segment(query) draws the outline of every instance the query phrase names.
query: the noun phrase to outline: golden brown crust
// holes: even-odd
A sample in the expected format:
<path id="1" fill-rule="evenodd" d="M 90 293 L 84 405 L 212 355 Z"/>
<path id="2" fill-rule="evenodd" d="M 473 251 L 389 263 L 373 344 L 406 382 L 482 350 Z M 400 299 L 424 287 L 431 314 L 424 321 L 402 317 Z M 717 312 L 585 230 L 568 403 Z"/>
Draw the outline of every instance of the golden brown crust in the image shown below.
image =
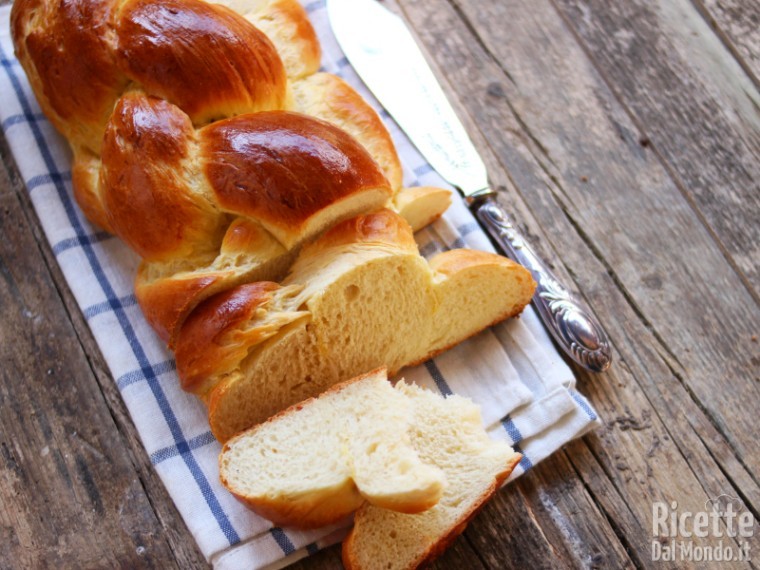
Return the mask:
<path id="1" fill-rule="evenodd" d="M 87 219 L 106 231 L 114 233 L 102 204 L 99 190 L 100 186 L 99 181 L 101 173 L 101 161 L 88 151 L 83 149 L 75 149 L 72 166 L 72 186 L 75 198 Z"/>
<path id="2" fill-rule="evenodd" d="M 149 281 L 144 276 L 145 268 L 142 264 L 135 281 L 135 291 L 136 297 L 146 319 L 156 332 L 169 346 L 173 347 L 176 340 L 177 331 L 188 315 L 206 296 L 206 292 L 225 280 L 229 272 L 220 272 Z"/>
<path id="3" fill-rule="evenodd" d="M 41 0 L 23 0 L 14 4 L 12 10 L 12 31 L 17 55 L 28 75 L 42 108 L 56 126 L 71 142 L 84 146 L 95 152 L 99 150 L 104 125 L 117 98 L 127 84 L 126 80 L 116 68 L 114 55 L 107 38 L 111 24 L 111 0 L 64 0 L 54 3 Z"/>
<path id="4" fill-rule="evenodd" d="M 136 94 L 128 94 L 120 99 L 106 128 L 102 152 L 103 167 L 101 197 L 110 225 L 116 233 L 147 261 L 156 261 L 193 255 L 213 245 L 213 239 L 221 230 L 222 218 L 204 198 L 189 191 L 182 164 L 187 158 L 194 139 L 194 129 L 188 117 L 177 107 L 163 100 Z"/>
<path id="5" fill-rule="evenodd" d="M 520 265 L 505 257 L 492 253 L 479 250 L 461 249 L 456 249 L 442 252 L 431 258 L 429 262 L 432 269 L 438 273 L 443 275 L 450 276 L 470 267 L 477 266 L 481 267 L 489 265 L 510 268 L 518 268 L 525 269 Z M 530 273 L 526 270 L 519 272 L 517 276 L 518 281 L 527 280 L 531 279 Z"/>
<path id="6" fill-rule="evenodd" d="M 315 499 L 311 501 L 300 500 L 296 503 L 287 500 L 271 501 L 264 498 L 253 499 L 230 491 L 233 496 L 248 508 L 260 516 L 276 524 L 276 525 L 306 530 L 319 528 L 336 523 L 344 519 L 359 508 L 364 502 L 353 481 L 349 477 L 343 489 Z M 223 485 L 227 486 L 227 482 L 222 476 L 221 481 Z"/>
<path id="7" fill-rule="evenodd" d="M 390 134 L 378 114 L 358 92 L 341 78 L 327 73 L 317 73 L 293 84 L 296 109 L 309 115 L 313 115 L 345 129 L 367 147 L 380 165 L 393 190 L 397 191 L 401 188 L 403 173 L 396 149 Z"/>
<path id="8" fill-rule="evenodd" d="M 239 116 L 212 124 L 200 131 L 201 154 L 207 177 L 223 210 L 257 219 L 267 227 L 278 227 L 286 234 L 300 234 L 309 219 L 351 195 L 377 188 L 390 197 L 391 191 L 385 178 L 367 151 L 345 132 L 325 122 L 301 114 L 282 111 L 273 111 Z"/>
<path id="9" fill-rule="evenodd" d="M 257 10 L 263 13 L 263 19 L 253 19 L 257 25 L 264 27 L 263 32 L 267 32 L 267 25 L 278 29 L 278 33 L 272 40 L 277 40 L 276 47 L 286 53 L 280 53 L 284 63 L 289 77 L 293 79 L 316 73 L 320 67 L 321 59 L 321 48 L 315 31 L 303 6 L 296 0 L 270 0 Z"/>
<path id="10" fill-rule="evenodd" d="M 334 226 L 314 242 L 303 249 L 301 256 L 306 257 L 315 255 L 321 251 L 350 244 L 371 243 L 392 245 L 402 249 L 417 251 L 417 247 L 412 230 L 408 223 L 396 213 L 387 209 L 382 209 L 372 213 L 357 216 Z"/>
<path id="11" fill-rule="evenodd" d="M 236 367 L 246 354 L 250 345 L 259 342 L 262 332 L 258 330 L 246 331 L 240 329 L 240 325 L 251 319 L 254 312 L 272 299 L 272 292 L 280 288 L 279 284 L 268 282 L 260 282 L 239 286 L 214 296 L 200 304 L 185 321 L 181 328 L 176 342 L 175 353 L 178 374 L 184 390 L 198 392 L 211 376 Z"/>
<path id="12" fill-rule="evenodd" d="M 497 475 L 491 485 L 482 493 L 477 502 L 442 535 L 415 560 L 408 565 L 404 570 L 413 570 L 431 562 L 441 555 L 465 529 L 467 525 L 477 514 L 491 497 L 496 493 L 523 457 L 518 453 L 510 457 L 503 471 Z M 354 548 L 354 540 L 359 522 L 357 523 L 343 542 L 342 551 L 342 561 L 346 570 L 364 570 L 361 566 Z M 357 516 L 357 521 L 361 520 Z"/>
<path id="13" fill-rule="evenodd" d="M 320 55 L 319 41 L 303 7 L 295 0 L 222 0 L 237 9 L 237 13 L 219 4 L 193 0 L 17 0 L 12 9 L 12 32 L 15 49 L 44 111 L 74 148 L 73 191 L 88 219 L 119 235 L 151 266 L 160 266 L 161 278 L 138 280 L 138 295 L 149 321 L 169 344 L 186 315 L 207 295 L 256 275 L 255 265 L 277 268 L 279 277 L 286 269 L 270 258 L 280 256 L 292 261 L 295 249 L 340 219 L 387 204 L 400 180 L 400 169 L 390 136 L 375 112 L 341 79 L 319 74 L 326 88 L 316 95 L 353 134 L 365 137 L 393 182 L 389 183 L 362 145 L 337 127 L 291 114 L 217 123 L 199 135 L 197 128 L 210 121 L 232 116 L 293 108 L 288 76 L 299 79 L 318 71 Z M 263 143 L 248 158 L 227 150 L 246 136 L 232 131 L 244 122 L 258 123 L 242 146 L 247 153 L 256 137 Z M 197 139 L 206 133 L 215 134 L 228 148 L 206 146 L 215 162 L 203 166 Z M 238 221 L 227 214 L 234 213 L 260 225 L 261 234 L 236 231 L 224 236 L 225 227 Z M 215 269 L 234 267 L 234 278 Z M 265 250 L 256 258 L 257 239 L 271 236 L 258 242 Z M 289 64 L 286 70 L 275 43 Z M 214 189 L 204 178 L 204 167 Z"/>
<path id="14" fill-rule="evenodd" d="M 184 110 L 197 124 L 243 112 L 252 112 L 282 108 L 286 100 L 286 77 L 284 68 L 274 47 L 266 36 L 239 15 L 224 7 L 196 0 L 131 0 L 119 15 L 118 62 L 125 74 L 142 85 L 146 92 L 172 102 Z"/>

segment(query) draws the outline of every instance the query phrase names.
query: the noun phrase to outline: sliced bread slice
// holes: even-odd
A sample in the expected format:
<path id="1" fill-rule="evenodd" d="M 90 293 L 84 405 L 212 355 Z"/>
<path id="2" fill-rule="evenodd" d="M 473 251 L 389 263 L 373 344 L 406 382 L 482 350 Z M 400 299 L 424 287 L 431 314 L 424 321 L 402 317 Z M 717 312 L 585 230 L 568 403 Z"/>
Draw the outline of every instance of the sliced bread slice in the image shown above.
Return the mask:
<path id="1" fill-rule="evenodd" d="M 463 530 L 478 510 L 496 491 L 518 463 L 521 456 L 505 443 L 490 440 L 484 431 L 478 407 L 468 400 L 457 396 L 444 399 L 417 386 L 400 383 L 395 387 L 411 401 L 414 411 L 412 445 L 423 462 L 437 466 L 446 474 L 447 486 L 439 502 L 432 508 L 420 514 L 404 514 L 366 504 L 357 511 L 353 529 L 343 544 L 343 563 L 348 570 L 410 570 L 430 561 L 442 552 Z"/>
<path id="2" fill-rule="evenodd" d="M 457 250 L 441 253 L 428 262 L 418 254 L 410 226 L 398 215 L 386 209 L 339 224 L 301 252 L 288 277 L 279 285 L 247 284 L 217 296 L 200 305 L 182 327 L 176 348 L 176 360 L 183 387 L 201 397 L 209 405 L 209 420 L 213 433 L 222 443 L 239 432 L 263 421 L 295 402 L 317 395 L 334 384 L 384 365 L 393 374 L 404 366 L 419 363 L 499 321 L 519 313 L 530 300 L 536 286 L 528 270 L 503 257 L 479 251 Z"/>
<path id="3" fill-rule="evenodd" d="M 411 401 L 389 383 L 384 368 L 335 386 L 320 396 L 291 407 L 262 424 L 228 441 L 220 456 L 220 474 L 223 484 L 237 497 L 256 512 L 280 525 L 309 528 L 330 524 L 350 514 L 365 502 L 407 513 L 418 513 L 433 506 L 441 496 L 446 482 L 441 470 L 422 463 L 411 445 L 410 431 L 414 413 Z"/>

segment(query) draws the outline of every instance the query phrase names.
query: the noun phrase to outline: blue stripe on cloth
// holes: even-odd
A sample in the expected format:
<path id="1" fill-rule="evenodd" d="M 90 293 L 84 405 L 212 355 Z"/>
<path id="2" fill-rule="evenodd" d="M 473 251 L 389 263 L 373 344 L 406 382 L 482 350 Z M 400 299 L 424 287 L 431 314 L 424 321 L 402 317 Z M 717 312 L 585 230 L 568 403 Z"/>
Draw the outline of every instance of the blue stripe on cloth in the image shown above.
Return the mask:
<path id="1" fill-rule="evenodd" d="M 326 5 L 326 0 L 318 0 L 309 3 L 304 6 L 305 11 L 309 14 L 317 10 L 324 8 Z"/>
<path id="2" fill-rule="evenodd" d="M 348 59 L 344 56 L 335 62 L 337 67 L 342 70 L 343 69 L 350 67 L 350 63 Z"/>
<path id="3" fill-rule="evenodd" d="M 419 248 L 419 251 L 422 256 L 427 258 L 431 256 L 436 252 L 440 251 L 440 246 L 436 242 L 432 241 Z"/>
<path id="4" fill-rule="evenodd" d="M 454 394 L 453 392 L 446 382 L 446 381 L 437 366 L 433 360 L 428 360 L 425 364 L 425 366 L 441 394 L 447 397 Z"/>
<path id="5" fill-rule="evenodd" d="M 296 550 L 294 545 L 286 534 L 281 528 L 277 527 L 273 527 L 270 532 L 277 543 L 286 555 L 290 555 Z"/>
<path id="6" fill-rule="evenodd" d="M 513 448 L 517 453 L 521 453 L 522 457 L 519 464 L 523 469 L 523 471 L 527 471 L 533 467 L 533 463 L 527 456 L 518 444 L 513 444 Z"/>
<path id="7" fill-rule="evenodd" d="M 49 165 L 47 158 L 45 160 L 46 166 L 49 170 L 49 173 L 33 177 L 26 182 L 27 191 L 31 192 L 38 187 L 48 184 L 53 184 L 57 187 L 62 182 L 66 182 L 71 180 L 71 172 L 58 173 L 56 169 L 51 156 L 46 147 L 46 153 L 51 161 Z M 43 136 L 34 122 L 29 125 L 33 132 L 38 145 L 45 144 Z"/>
<path id="8" fill-rule="evenodd" d="M 12 115 L 6 118 L 1 124 L 2 130 L 7 131 L 13 125 L 46 120 L 45 114 L 39 113 L 34 113 L 30 115 L 20 114 Z"/>
<path id="9" fill-rule="evenodd" d="M 426 163 L 418 167 L 413 170 L 416 176 L 420 177 L 434 170 L 432 166 Z"/>
<path id="10" fill-rule="evenodd" d="M 465 242 L 464 242 L 462 237 L 457 237 L 449 246 L 450 249 L 455 249 L 464 248 L 465 246 Z"/>
<path id="11" fill-rule="evenodd" d="M 481 228 L 479 224 L 475 222 L 469 222 L 458 227 L 457 230 L 463 237 L 477 230 L 480 230 Z"/>
<path id="12" fill-rule="evenodd" d="M 14 66 L 18 66 L 21 64 L 15 58 L 11 59 L 7 59 L 4 54 L 4 51 L 0 50 L 0 65 L 5 68 L 9 70 Z"/>
<path id="13" fill-rule="evenodd" d="M 150 455 L 150 460 L 153 465 L 156 465 L 171 458 L 176 457 L 180 455 L 210 444 L 217 441 L 210 430 L 200 435 L 189 439 L 186 444 L 181 446 L 175 445 L 162 448 Z"/>
<path id="14" fill-rule="evenodd" d="M 521 433 L 509 415 L 506 415 L 501 421 L 503 426 L 512 440 L 513 444 L 518 444 L 523 438 Z"/>
<path id="15" fill-rule="evenodd" d="M 97 232 L 92 235 L 78 236 L 71 238 L 64 239 L 53 245 L 52 250 L 56 256 L 65 251 L 72 248 L 86 244 L 96 243 L 114 238 L 114 236 L 106 232 Z"/>
<path id="16" fill-rule="evenodd" d="M 144 369 L 138 369 L 127 373 L 119 377 L 116 381 L 118 389 L 122 391 L 128 386 L 137 382 L 147 380 L 148 378 L 145 373 Z M 174 360 L 170 359 L 154 365 L 151 368 L 151 376 L 158 377 L 169 372 L 176 370 L 176 364 Z"/>
<path id="17" fill-rule="evenodd" d="M 570 390 L 570 394 L 573 399 L 581 408 L 584 411 L 591 421 L 597 421 L 598 417 L 594 410 L 590 407 L 586 400 L 577 392 L 574 390 Z"/>
<path id="18" fill-rule="evenodd" d="M 115 313 L 132 351 L 145 374 L 149 385 L 166 422 L 178 447 L 185 442 L 180 425 L 152 368 L 146 355 L 135 334 L 134 330 L 123 309 L 119 308 Z M 221 530 L 231 545 L 240 541 L 239 536 L 222 508 L 205 475 L 192 454 L 182 454 L 186 464 Z M 84 229 L 79 221 L 73 204 L 61 177 L 50 177 L 54 184 L 70 224 L 74 227 L 77 236 L 86 236 Z M 81 246 L 89 264 L 107 299 L 117 298 L 91 245 L 86 243 Z M 0 62 L 4 68 L 25 114 L 32 114 L 32 109 L 11 62 L 6 56 L 0 44 Z M 46 167 L 50 173 L 57 171 L 54 159 L 44 140 L 44 136 L 37 123 L 31 122 L 30 128 L 35 139 L 38 149 Z"/>
<path id="19" fill-rule="evenodd" d="M 83 310 L 85 318 L 88 319 L 101 314 L 107 312 L 130 307 L 137 304 L 136 295 L 132 294 L 118 299 L 111 299 L 88 307 Z"/>

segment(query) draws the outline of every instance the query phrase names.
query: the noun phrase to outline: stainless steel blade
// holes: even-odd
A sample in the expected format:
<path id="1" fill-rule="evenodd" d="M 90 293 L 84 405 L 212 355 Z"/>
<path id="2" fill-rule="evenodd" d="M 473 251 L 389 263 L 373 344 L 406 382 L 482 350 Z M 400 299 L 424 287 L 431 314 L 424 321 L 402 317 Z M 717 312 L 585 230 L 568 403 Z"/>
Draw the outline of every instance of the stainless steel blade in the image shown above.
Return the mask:
<path id="1" fill-rule="evenodd" d="M 337 39 L 358 74 L 437 172 L 466 196 L 473 194 L 488 187 L 486 168 L 414 39 L 403 21 L 373 0 L 328 0 L 327 7 L 330 20 Z"/>

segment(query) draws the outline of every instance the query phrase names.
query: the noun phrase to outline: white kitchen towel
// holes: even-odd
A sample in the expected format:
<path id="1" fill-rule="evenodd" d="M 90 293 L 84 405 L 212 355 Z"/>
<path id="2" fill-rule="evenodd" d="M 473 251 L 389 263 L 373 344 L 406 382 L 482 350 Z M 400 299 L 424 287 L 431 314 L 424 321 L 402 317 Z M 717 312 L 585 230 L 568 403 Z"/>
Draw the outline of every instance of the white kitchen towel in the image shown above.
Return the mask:
<path id="1" fill-rule="evenodd" d="M 133 277 L 139 259 L 117 239 L 89 224 L 72 199 L 70 155 L 67 145 L 44 118 L 14 53 L 9 33 L 9 6 L 0 8 L 0 122 L 52 250 L 104 356 L 152 462 L 204 555 L 219 569 L 256 568 L 287 563 L 341 539 L 346 529 L 339 526 L 306 532 L 274 527 L 241 506 L 219 484 L 217 460 L 220 447 L 210 433 L 203 404 L 179 388 L 173 358 L 143 319 L 133 293 Z M 509 441 L 525 455 L 512 480 L 575 437 L 582 435 L 598 423 L 597 414 L 576 389 L 573 374 L 557 353 L 531 308 L 519 318 L 493 328 L 420 366 L 403 371 L 404 377 L 446 394 L 455 393 L 470 397 L 480 405 L 491 436 Z M 492 251 L 491 245 L 461 201 L 457 199 L 443 219 L 417 235 L 421 250 L 427 256 L 441 250 L 464 246 Z M 375 105 L 341 52 L 329 29 L 323 1 L 304 3 L 323 43 L 323 69 L 343 76 Z M 394 138 L 403 161 L 407 185 L 445 185 L 379 106 Z"/>

